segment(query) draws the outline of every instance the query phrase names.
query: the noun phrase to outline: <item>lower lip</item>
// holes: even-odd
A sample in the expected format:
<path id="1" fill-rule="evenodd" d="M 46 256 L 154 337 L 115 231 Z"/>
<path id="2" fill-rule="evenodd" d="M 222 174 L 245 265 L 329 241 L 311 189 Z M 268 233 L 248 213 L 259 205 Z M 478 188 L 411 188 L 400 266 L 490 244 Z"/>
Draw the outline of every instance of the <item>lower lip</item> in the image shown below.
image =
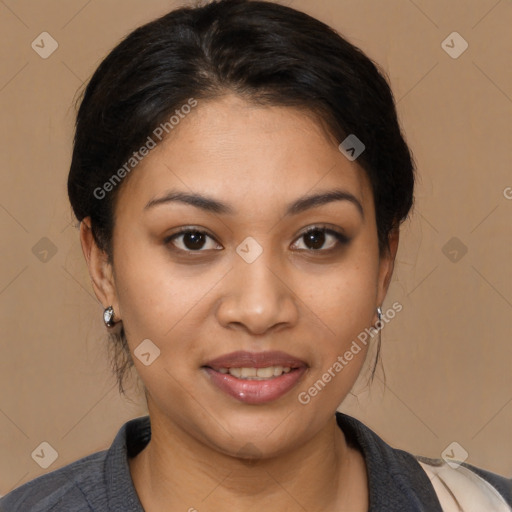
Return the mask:
<path id="1" fill-rule="evenodd" d="M 207 367 L 204 367 L 211 380 L 219 389 L 235 399 L 248 404 L 260 404 L 270 402 L 278 399 L 290 391 L 298 382 L 306 371 L 306 367 L 297 368 L 285 374 L 265 380 L 256 380 L 240 379 L 228 374 L 224 374 Z"/>

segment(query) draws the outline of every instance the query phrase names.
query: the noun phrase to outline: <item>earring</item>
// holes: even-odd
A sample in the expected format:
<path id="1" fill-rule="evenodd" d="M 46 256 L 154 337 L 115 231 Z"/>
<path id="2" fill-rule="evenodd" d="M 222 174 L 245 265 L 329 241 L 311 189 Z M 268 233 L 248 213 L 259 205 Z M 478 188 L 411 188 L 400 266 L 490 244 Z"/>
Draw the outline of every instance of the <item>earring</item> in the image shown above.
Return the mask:
<path id="1" fill-rule="evenodd" d="M 115 325 L 114 318 L 114 311 L 112 306 L 109 306 L 104 310 L 103 315 L 103 319 L 106 326 L 107 327 L 112 327 Z"/>
<path id="2" fill-rule="evenodd" d="M 380 321 L 382 317 L 382 311 L 380 307 L 377 307 L 378 320 Z"/>

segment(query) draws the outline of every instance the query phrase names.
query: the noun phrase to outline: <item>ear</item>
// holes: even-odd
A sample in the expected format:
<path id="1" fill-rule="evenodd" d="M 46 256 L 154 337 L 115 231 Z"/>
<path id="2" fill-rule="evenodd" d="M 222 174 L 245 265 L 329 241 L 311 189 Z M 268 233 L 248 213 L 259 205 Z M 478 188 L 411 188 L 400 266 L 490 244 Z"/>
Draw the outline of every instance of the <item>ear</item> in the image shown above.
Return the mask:
<path id="1" fill-rule="evenodd" d="M 395 259 L 398 247 L 399 239 L 399 227 L 395 225 L 390 232 L 388 236 L 388 246 L 384 251 L 384 253 L 380 255 L 379 264 L 378 289 L 377 290 L 377 306 L 381 306 L 386 296 L 392 276 L 393 272 Z"/>
<path id="2" fill-rule="evenodd" d="M 116 322 L 121 318 L 117 297 L 112 265 L 108 261 L 108 257 L 106 253 L 97 246 L 92 233 L 90 217 L 85 217 L 80 224 L 80 237 L 82 249 L 89 271 L 92 281 L 94 291 L 97 297 L 104 307 L 112 306 L 114 310 L 114 318 Z"/>

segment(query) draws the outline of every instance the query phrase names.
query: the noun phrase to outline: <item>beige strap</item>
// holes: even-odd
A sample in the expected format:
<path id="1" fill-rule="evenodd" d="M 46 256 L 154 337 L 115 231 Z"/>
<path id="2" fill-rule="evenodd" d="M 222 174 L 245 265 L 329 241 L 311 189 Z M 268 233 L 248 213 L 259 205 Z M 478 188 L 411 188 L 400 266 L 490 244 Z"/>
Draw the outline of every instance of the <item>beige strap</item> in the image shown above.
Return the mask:
<path id="1" fill-rule="evenodd" d="M 429 477 L 438 497 L 444 512 L 508 512 L 512 510 L 501 495 L 491 484 L 469 469 L 461 465 L 455 468 L 452 467 L 445 462 L 438 466 L 433 465 L 417 460 Z"/>

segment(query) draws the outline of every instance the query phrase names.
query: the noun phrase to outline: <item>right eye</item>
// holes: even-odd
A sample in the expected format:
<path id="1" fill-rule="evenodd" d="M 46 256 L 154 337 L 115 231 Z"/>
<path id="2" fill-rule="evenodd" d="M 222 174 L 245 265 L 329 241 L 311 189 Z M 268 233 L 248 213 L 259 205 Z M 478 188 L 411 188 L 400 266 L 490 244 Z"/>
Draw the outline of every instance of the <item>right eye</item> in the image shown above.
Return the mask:
<path id="1" fill-rule="evenodd" d="M 213 246 L 217 245 L 222 248 L 207 232 L 197 229 L 189 228 L 185 228 L 166 238 L 163 242 L 167 245 L 170 243 L 180 251 L 189 252 L 204 252 L 203 248 L 208 239 L 212 240 L 214 242 Z M 215 247 L 208 247 L 204 250 L 216 250 Z M 182 239 L 180 244 L 175 243 L 175 240 L 179 240 L 181 237 Z"/>

